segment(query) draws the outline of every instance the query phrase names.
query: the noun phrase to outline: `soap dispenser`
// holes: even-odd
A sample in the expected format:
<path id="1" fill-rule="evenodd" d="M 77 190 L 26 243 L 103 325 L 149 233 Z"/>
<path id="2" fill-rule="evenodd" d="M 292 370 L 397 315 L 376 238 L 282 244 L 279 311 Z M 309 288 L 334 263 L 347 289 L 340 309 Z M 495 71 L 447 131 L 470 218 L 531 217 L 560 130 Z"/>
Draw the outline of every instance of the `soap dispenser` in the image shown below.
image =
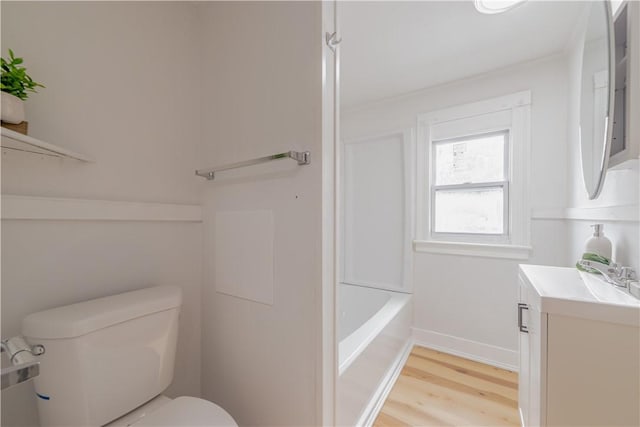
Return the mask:
<path id="1" fill-rule="evenodd" d="M 611 261 L 612 251 L 612 245 L 610 240 L 604 235 L 603 228 L 603 224 L 593 224 L 592 226 L 594 230 L 593 236 L 586 241 L 585 248 L 585 254 L 593 254 L 604 258 L 608 261 L 607 264 Z"/>

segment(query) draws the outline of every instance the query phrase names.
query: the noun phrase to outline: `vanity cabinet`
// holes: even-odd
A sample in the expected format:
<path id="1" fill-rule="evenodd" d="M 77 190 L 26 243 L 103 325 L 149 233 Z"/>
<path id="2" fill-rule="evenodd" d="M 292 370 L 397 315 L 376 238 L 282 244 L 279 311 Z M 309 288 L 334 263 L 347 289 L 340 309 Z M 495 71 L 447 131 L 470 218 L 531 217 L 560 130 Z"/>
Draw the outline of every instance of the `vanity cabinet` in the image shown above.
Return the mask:
<path id="1" fill-rule="evenodd" d="M 607 301 L 609 289 L 600 294 L 589 286 L 612 286 L 603 282 L 587 284 L 580 272 L 573 268 L 521 265 L 519 273 L 518 329 L 520 348 L 519 398 L 520 415 L 523 426 L 640 426 L 640 300 Z"/>

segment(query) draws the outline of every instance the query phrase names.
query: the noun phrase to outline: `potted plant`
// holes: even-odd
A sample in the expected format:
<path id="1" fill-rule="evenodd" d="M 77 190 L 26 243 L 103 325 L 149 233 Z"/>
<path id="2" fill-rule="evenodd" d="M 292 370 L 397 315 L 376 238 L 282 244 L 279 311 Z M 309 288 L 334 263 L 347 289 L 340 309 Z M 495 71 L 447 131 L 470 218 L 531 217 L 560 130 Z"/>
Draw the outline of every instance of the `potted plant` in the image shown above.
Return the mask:
<path id="1" fill-rule="evenodd" d="M 13 124 L 18 124 L 23 122 L 25 118 L 24 107 L 24 102 L 28 97 L 29 93 L 35 93 L 37 87 L 44 87 L 43 85 L 34 81 L 26 72 L 26 68 L 21 65 L 24 59 L 15 57 L 13 52 L 10 48 L 8 61 L 1 57 L 1 75 L 0 79 L 1 101 L 1 121 Z"/>

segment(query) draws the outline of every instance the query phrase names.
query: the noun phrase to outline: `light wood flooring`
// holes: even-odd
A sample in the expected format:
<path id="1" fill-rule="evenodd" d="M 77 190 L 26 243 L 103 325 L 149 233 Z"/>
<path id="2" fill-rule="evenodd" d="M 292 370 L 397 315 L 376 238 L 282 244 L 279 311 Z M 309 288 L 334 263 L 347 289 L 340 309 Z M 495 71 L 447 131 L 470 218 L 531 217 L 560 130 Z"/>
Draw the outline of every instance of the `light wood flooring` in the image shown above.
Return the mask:
<path id="1" fill-rule="evenodd" d="M 517 378 L 517 373 L 421 347 L 415 346 L 374 424 L 375 427 L 399 426 L 519 426 Z"/>

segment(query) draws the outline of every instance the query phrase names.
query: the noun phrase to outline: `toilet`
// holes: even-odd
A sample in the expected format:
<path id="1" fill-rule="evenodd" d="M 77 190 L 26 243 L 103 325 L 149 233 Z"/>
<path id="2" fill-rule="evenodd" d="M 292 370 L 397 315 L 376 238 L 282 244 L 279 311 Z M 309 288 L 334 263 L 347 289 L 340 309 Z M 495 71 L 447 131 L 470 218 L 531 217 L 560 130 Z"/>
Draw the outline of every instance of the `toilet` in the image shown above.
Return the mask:
<path id="1" fill-rule="evenodd" d="M 22 333 L 31 345 L 39 344 L 44 346 L 46 352 L 40 356 L 40 374 L 34 380 L 41 426 L 103 426 L 116 427 L 133 426 L 137 427 L 158 426 L 237 426 L 232 417 L 217 404 L 194 397 L 180 397 L 171 399 L 161 394 L 173 380 L 178 328 L 178 321 L 182 298 L 181 290 L 173 286 L 161 286 L 143 289 L 56 308 L 32 314 L 23 319 Z"/>

